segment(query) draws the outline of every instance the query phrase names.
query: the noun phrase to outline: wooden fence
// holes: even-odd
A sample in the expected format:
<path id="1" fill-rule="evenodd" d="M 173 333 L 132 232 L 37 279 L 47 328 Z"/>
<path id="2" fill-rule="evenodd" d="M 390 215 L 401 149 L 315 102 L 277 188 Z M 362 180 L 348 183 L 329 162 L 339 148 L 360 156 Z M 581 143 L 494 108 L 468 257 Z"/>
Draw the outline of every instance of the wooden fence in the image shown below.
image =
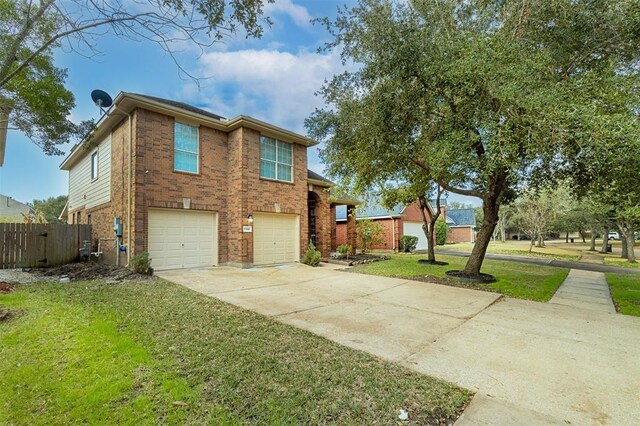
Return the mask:
<path id="1" fill-rule="evenodd" d="M 91 225 L 45 224 L 0 223 L 0 269 L 56 266 L 74 261 L 79 258 L 79 251 L 85 240 L 91 241 Z"/>

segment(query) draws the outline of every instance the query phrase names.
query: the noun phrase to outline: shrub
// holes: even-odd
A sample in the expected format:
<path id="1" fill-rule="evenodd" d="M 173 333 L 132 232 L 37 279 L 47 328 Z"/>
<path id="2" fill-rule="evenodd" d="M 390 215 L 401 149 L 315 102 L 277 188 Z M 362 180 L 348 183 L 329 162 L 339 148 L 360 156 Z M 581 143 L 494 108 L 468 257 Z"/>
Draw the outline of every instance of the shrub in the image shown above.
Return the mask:
<path id="1" fill-rule="evenodd" d="M 338 253 L 343 256 L 347 256 L 351 253 L 353 249 L 351 245 L 345 244 L 341 244 L 343 245 L 339 245 L 336 250 L 337 250 Z"/>
<path id="2" fill-rule="evenodd" d="M 358 238 L 361 244 L 361 250 L 363 254 L 369 252 L 372 246 L 380 244 L 383 242 L 383 235 L 384 229 L 380 224 L 368 219 L 362 219 L 357 221 L 357 226 L 356 224 Z"/>
<path id="3" fill-rule="evenodd" d="M 321 253 L 315 248 L 314 244 L 310 241 L 308 250 L 306 252 L 302 262 L 303 263 L 314 267 L 319 265 L 321 258 Z"/>
<path id="4" fill-rule="evenodd" d="M 147 251 L 145 251 L 140 254 L 134 256 L 130 259 L 129 266 L 132 271 L 139 274 L 152 275 L 153 271 L 151 267 L 151 260 Z"/>
<path id="5" fill-rule="evenodd" d="M 446 243 L 446 239 L 449 232 L 449 227 L 446 223 L 445 219 L 441 216 L 436 222 L 436 227 L 435 231 L 436 235 L 436 245 L 443 245 Z"/>
<path id="6" fill-rule="evenodd" d="M 418 237 L 417 236 L 407 235 L 403 235 L 400 240 L 400 250 L 403 252 L 412 252 L 416 249 L 418 241 Z"/>

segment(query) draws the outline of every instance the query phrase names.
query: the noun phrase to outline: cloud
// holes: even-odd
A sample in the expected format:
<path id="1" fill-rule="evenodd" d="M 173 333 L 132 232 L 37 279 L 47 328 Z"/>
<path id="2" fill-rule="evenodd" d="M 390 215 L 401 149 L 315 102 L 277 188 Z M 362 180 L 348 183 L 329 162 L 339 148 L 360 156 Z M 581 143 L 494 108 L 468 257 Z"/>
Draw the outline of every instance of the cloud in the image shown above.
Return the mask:
<path id="1" fill-rule="evenodd" d="M 264 7 L 264 11 L 267 16 L 278 13 L 286 14 L 293 20 L 296 25 L 301 26 L 305 26 L 310 25 L 311 15 L 305 7 L 295 4 L 290 0 L 276 0 L 275 3 L 267 3 Z"/>
<path id="2" fill-rule="evenodd" d="M 310 115 L 315 108 L 323 105 L 322 99 L 313 94 L 323 86 L 325 80 L 342 71 L 343 67 L 337 53 L 321 54 L 304 51 L 293 53 L 269 49 L 256 50 L 251 49 L 228 52 L 216 51 L 207 53 L 198 59 L 202 75 L 211 75 L 212 79 L 204 81 L 200 91 L 194 90 L 193 86 L 189 84 L 182 88 L 181 95 L 186 101 L 228 117 L 242 114 L 251 116 L 297 132 L 304 133 L 303 120 Z"/>

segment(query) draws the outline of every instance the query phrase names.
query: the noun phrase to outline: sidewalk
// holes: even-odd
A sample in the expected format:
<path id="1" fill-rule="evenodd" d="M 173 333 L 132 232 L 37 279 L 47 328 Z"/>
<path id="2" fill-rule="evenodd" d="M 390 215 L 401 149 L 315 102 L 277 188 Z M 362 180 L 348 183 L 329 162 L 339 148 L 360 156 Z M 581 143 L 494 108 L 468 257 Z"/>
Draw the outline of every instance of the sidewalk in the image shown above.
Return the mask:
<path id="1" fill-rule="evenodd" d="M 518 262 L 522 263 L 535 264 L 587 271 L 598 272 L 614 272 L 630 274 L 636 274 L 640 275 L 640 268 L 628 268 L 585 262 L 557 260 L 552 259 L 524 256 L 487 253 L 484 258 Z M 471 253 L 445 249 L 440 249 L 435 253 L 440 254 L 463 257 L 469 257 Z"/>
<path id="2" fill-rule="evenodd" d="M 616 314 L 615 306 L 612 301 L 608 285 L 604 274 L 600 272 L 585 271 L 572 269 L 562 284 L 549 302 L 577 308 L 593 310 L 605 313 Z"/>

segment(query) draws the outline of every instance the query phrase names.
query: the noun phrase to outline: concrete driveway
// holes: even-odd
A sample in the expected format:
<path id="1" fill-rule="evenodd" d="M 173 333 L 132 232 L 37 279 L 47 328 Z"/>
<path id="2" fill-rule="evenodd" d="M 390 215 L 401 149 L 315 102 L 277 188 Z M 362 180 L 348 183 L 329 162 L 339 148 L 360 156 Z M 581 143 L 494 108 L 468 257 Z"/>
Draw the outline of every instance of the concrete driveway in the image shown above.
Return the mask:
<path id="1" fill-rule="evenodd" d="M 405 280 L 349 273 L 331 265 L 315 268 L 299 264 L 257 269 L 216 268 L 158 272 L 159 276 L 205 294 L 313 332 L 347 346 L 374 354 L 422 373 L 441 378 L 477 392 L 476 396 L 459 421 L 462 424 L 636 424 L 640 416 L 640 319 L 555 304 L 531 302 L 501 297 L 497 294 Z"/>

